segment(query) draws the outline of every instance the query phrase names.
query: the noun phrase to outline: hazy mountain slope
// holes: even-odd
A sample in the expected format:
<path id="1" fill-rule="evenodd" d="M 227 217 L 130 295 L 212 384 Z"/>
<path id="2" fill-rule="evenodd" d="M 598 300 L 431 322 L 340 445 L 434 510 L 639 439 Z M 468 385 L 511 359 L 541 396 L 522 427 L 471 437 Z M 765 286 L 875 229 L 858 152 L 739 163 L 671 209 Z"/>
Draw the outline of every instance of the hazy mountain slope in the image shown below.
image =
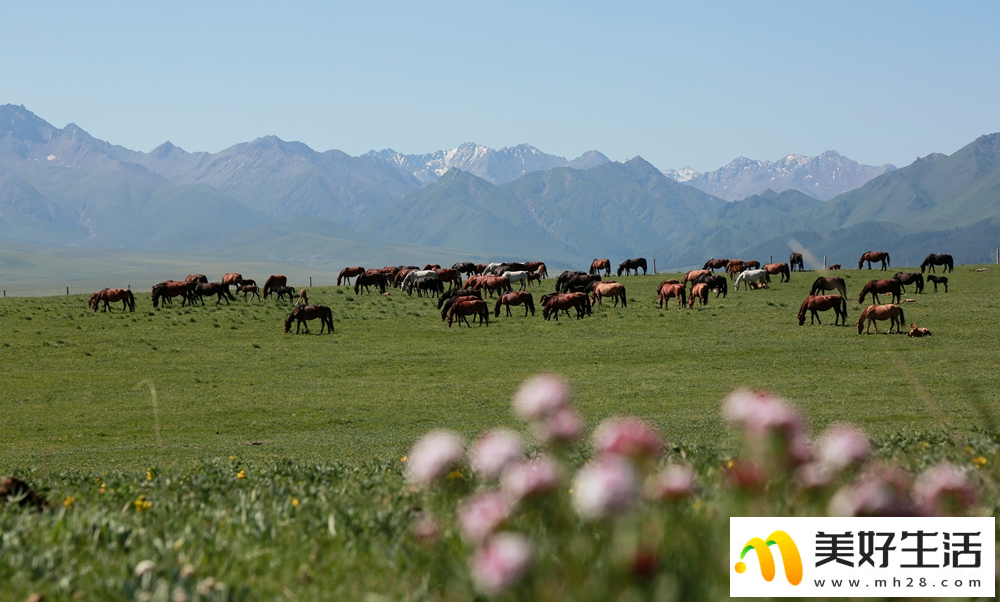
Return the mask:
<path id="1" fill-rule="evenodd" d="M 372 151 L 362 156 L 379 157 L 408 171 L 421 181 L 427 183 L 434 182 L 450 169 L 459 169 L 473 174 L 493 184 L 501 184 L 512 181 L 527 173 L 561 167 L 570 167 L 578 169 L 588 169 L 610 161 L 598 151 L 591 150 L 573 160 L 545 153 L 532 146 L 525 144 L 495 150 L 475 143 L 465 143 L 453 149 L 418 155 L 405 155 L 392 150 Z"/>
<path id="2" fill-rule="evenodd" d="M 71 215 L 61 207 L 52 202 L 30 185 L 5 170 L 0 169 L 0 239 L 8 240 L 49 244 L 60 244 L 68 240 L 76 240 L 88 235 L 87 230 L 73 219 Z"/>
<path id="3" fill-rule="evenodd" d="M 832 150 L 815 157 L 793 154 L 773 162 L 756 160 L 740 157 L 720 169 L 700 174 L 688 168 L 681 170 L 669 170 L 665 173 L 672 178 L 729 201 L 739 200 L 769 189 L 778 192 L 791 189 L 800 191 L 821 200 L 828 200 L 841 193 L 857 188 L 877 176 L 895 169 L 893 165 L 872 166 L 862 165 Z"/>

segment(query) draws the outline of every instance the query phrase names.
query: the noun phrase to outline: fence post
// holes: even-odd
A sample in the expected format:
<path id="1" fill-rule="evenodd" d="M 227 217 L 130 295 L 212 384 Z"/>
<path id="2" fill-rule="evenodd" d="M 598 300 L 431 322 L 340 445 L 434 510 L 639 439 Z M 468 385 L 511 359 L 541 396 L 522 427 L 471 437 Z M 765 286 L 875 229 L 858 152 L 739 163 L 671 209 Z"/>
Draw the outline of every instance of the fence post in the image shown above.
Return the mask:
<path id="1" fill-rule="evenodd" d="M 69 288 L 67 285 L 66 290 L 66 294 L 68 297 L 69 293 Z"/>
<path id="2" fill-rule="evenodd" d="M 827 257 L 828 256 L 824 255 L 823 266 L 824 271 L 827 267 Z"/>
<path id="3" fill-rule="evenodd" d="M 997 249 L 997 263 L 1000 264 L 1000 249 Z"/>
<path id="4" fill-rule="evenodd" d="M 657 274 L 656 264 L 656 260 L 654 257 L 653 261 L 654 275 Z"/>
<path id="5" fill-rule="evenodd" d="M 773 256 L 770 256 L 769 254 L 769 259 L 768 263 L 773 263 Z"/>
<path id="6" fill-rule="evenodd" d="M 309 286 L 312 287 L 312 278 L 310 275 L 309 280 Z"/>

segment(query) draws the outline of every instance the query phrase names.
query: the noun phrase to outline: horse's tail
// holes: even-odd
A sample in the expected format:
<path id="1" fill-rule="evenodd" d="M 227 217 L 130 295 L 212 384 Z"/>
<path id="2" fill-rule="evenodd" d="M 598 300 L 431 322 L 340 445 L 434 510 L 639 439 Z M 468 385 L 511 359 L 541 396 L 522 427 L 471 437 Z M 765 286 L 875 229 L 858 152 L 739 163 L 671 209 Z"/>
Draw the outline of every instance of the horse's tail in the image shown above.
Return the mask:
<path id="1" fill-rule="evenodd" d="M 891 262 L 889 253 L 886 253 L 885 258 L 886 256 L 886 262 L 888 267 L 891 267 Z"/>
<path id="2" fill-rule="evenodd" d="M 332 309 L 326 307 L 323 313 L 323 320 L 326 322 L 329 332 L 333 334 L 334 330 L 332 315 Z"/>
<path id="3" fill-rule="evenodd" d="M 528 294 L 525 299 L 525 303 L 530 311 L 533 317 L 535 313 L 535 309 L 532 295 Z"/>
<path id="4" fill-rule="evenodd" d="M 623 307 L 627 307 L 627 297 L 626 290 L 624 286 L 622 286 L 622 295 L 621 293 L 622 299 L 622 303 Z"/>
<path id="5" fill-rule="evenodd" d="M 499 318 L 501 309 L 503 296 L 499 295 L 497 300 L 494 311 L 494 317 L 495 317 Z"/>
<path id="6" fill-rule="evenodd" d="M 134 295 L 131 290 L 127 290 L 127 302 L 131 311 L 134 312 L 135 310 L 135 300 Z"/>
<path id="7" fill-rule="evenodd" d="M 899 323 L 900 325 L 905 323 L 905 314 L 903 309 L 900 305 L 899 310 L 899 318 L 900 322 Z"/>
<path id="8" fill-rule="evenodd" d="M 847 313 L 847 304 L 846 299 L 842 296 L 840 300 L 840 308 L 842 312 L 844 325 L 846 325 Z"/>

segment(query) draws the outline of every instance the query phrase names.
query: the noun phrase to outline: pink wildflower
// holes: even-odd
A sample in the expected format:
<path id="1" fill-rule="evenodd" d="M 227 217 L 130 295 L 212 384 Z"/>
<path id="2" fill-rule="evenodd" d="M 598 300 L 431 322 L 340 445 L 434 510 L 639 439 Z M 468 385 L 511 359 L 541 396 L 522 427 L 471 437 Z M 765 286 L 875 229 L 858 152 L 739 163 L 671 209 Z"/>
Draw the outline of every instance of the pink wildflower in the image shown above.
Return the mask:
<path id="1" fill-rule="evenodd" d="M 853 425 L 845 424 L 839 424 L 831 427 L 822 435 L 818 443 L 818 461 L 825 468 L 835 473 L 840 471 L 853 464 L 864 462 L 871 452 L 871 443 L 862 431 Z"/>
<path id="2" fill-rule="evenodd" d="M 833 516 L 912 516 L 916 514 L 916 508 L 909 493 L 910 479 L 906 472 L 897 467 L 885 465 L 877 465 L 870 468 L 854 483 L 841 489 L 831 498 L 828 513 Z"/>
<path id="3" fill-rule="evenodd" d="M 566 406 L 558 409 L 546 418 L 532 422 L 532 430 L 538 440 L 545 444 L 565 444 L 572 443 L 579 439 L 583 432 L 584 424 L 578 412 L 569 406 Z"/>
<path id="4" fill-rule="evenodd" d="M 432 483 L 446 473 L 449 468 L 461 461 L 463 454 L 463 449 L 461 440 L 454 432 L 439 430 L 428 433 L 417 442 L 409 452 L 406 467 L 407 478 L 412 482 L 426 485 Z"/>
<path id="5" fill-rule="evenodd" d="M 549 374 L 543 374 L 532 378 L 522 384 L 514 396 L 513 407 L 516 414 L 526 421 L 543 419 L 553 414 L 557 410 L 567 405 L 569 400 L 569 388 L 562 379 L 557 376 Z"/>
<path id="6" fill-rule="evenodd" d="M 803 419 L 797 410 L 781 399 L 763 393 L 740 390 L 727 397 L 722 409 L 723 416 L 727 421 L 734 422 L 742 426 L 748 442 L 760 454 L 769 453 L 773 457 L 777 443 L 778 460 L 782 463 L 794 466 L 806 463 L 813 458 Z"/>
<path id="7" fill-rule="evenodd" d="M 944 463 L 928 468 L 918 477 L 914 486 L 914 494 L 919 507 L 922 513 L 928 515 L 938 515 L 954 513 L 969 508 L 978 501 L 978 493 L 975 488 L 961 471 L 951 464 Z"/>
<path id="8" fill-rule="evenodd" d="M 437 544 L 440 539 L 441 532 L 440 527 L 437 522 L 433 517 L 421 513 L 419 517 L 415 519 L 411 526 L 411 531 L 418 542 L 423 545 L 430 546 Z"/>
<path id="9" fill-rule="evenodd" d="M 561 467 L 552 459 L 544 456 L 540 456 L 529 461 L 511 465 L 504 472 L 501 478 L 502 490 L 511 502 L 515 502 L 554 490 L 560 482 L 562 475 Z"/>
<path id="10" fill-rule="evenodd" d="M 534 553 L 532 544 L 525 536 L 515 533 L 505 532 L 497 534 L 490 538 L 475 552 L 470 561 L 473 580 L 477 589 L 485 595 L 494 596 L 504 592 L 520 580 L 530 567 Z"/>
<path id="11" fill-rule="evenodd" d="M 628 510 L 638 501 L 639 485 L 635 470 L 631 462 L 619 456 L 609 455 L 600 458 L 580 469 L 575 478 L 573 488 L 573 505 L 579 516 L 588 521 L 606 518 Z"/>
<path id="12" fill-rule="evenodd" d="M 522 457 L 523 451 L 521 440 L 517 434 L 507 429 L 494 429 L 481 436 L 470 451 L 470 462 L 472 469 L 484 479 L 492 479 L 498 477 L 506 466 L 516 461 Z"/>
<path id="13" fill-rule="evenodd" d="M 637 459 L 652 459 L 660 456 L 662 452 L 663 442 L 655 428 L 643 421 L 636 418 L 628 417 L 605 420 L 599 425 L 594 433 L 594 446 L 599 455 L 612 454 Z"/>
<path id="14" fill-rule="evenodd" d="M 659 500 L 680 500 L 694 495 L 698 490 L 695 471 L 689 466 L 681 464 L 669 464 L 655 479 L 647 489 L 647 493 L 651 498 Z"/>
<path id="15" fill-rule="evenodd" d="M 477 495 L 461 503 L 458 510 L 458 519 L 463 538 L 469 543 L 479 543 L 501 526 L 507 518 L 509 510 L 509 506 L 504 496 L 497 492 L 490 492 Z"/>

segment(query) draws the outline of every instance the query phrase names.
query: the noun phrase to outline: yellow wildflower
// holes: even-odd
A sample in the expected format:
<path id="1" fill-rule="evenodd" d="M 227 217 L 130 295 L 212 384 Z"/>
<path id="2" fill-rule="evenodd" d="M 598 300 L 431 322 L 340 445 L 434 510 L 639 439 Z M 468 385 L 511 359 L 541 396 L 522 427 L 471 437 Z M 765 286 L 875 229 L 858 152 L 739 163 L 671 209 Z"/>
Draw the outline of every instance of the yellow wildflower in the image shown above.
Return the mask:
<path id="1" fill-rule="evenodd" d="M 924 450 L 928 449 L 930 446 L 929 442 L 923 442 L 922 446 Z"/>
<path id="2" fill-rule="evenodd" d="M 64 507 L 68 508 L 72 507 L 75 501 L 75 497 L 73 496 L 67 496 L 64 501 L 63 503 Z"/>
<path id="3" fill-rule="evenodd" d="M 406 463 L 408 459 L 408 456 L 404 456 L 401 458 L 401 462 Z"/>
<path id="4" fill-rule="evenodd" d="M 291 504 L 292 502 L 293 507 L 298 508 L 300 503 L 299 499 L 297 498 L 293 498 Z"/>
<path id="5" fill-rule="evenodd" d="M 973 465 L 978 469 L 983 468 L 987 463 L 987 459 L 983 456 L 978 456 L 972 460 Z"/>
<path id="6" fill-rule="evenodd" d="M 462 478 L 464 477 L 463 473 L 460 471 L 457 470 L 450 472 L 447 476 L 448 479 L 451 480 Z"/>
<path id="7" fill-rule="evenodd" d="M 237 479 L 245 479 L 245 472 L 244 470 L 240 470 L 237 474 Z"/>
<path id="8" fill-rule="evenodd" d="M 734 461 L 730 460 L 726 463 L 726 468 L 728 469 L 732 469 L 734 465 Z"/>
<path id="9" fill-rule="evenodd" d="M 229 455 L 229 460 L 232 461 L 236 460 L 236 456 L 235 455 L 231 455 L 230 457 Z"/>
<path id="10" fill-rule="evenodd" d="M 152 503 L 144 498 L 144 496 L 139 496 L 133 503 L 136 510 L 141 512 L 149 509 L 152 507 Z"/>
<path id="11" fill-rule="evenodd" d="M 148 471 L 147 469 L 147 476 L 146 474 L 147 480 L 152 480 L 153 478 L 153 474 L 150 468 Z"/>
<path id="12" fill-rule="evenodd" d="M 106 493 L 105 492 L 105 486 L 106 485 L 102 484 L 99 489 L 99 493 L 102 494 Z"/>

